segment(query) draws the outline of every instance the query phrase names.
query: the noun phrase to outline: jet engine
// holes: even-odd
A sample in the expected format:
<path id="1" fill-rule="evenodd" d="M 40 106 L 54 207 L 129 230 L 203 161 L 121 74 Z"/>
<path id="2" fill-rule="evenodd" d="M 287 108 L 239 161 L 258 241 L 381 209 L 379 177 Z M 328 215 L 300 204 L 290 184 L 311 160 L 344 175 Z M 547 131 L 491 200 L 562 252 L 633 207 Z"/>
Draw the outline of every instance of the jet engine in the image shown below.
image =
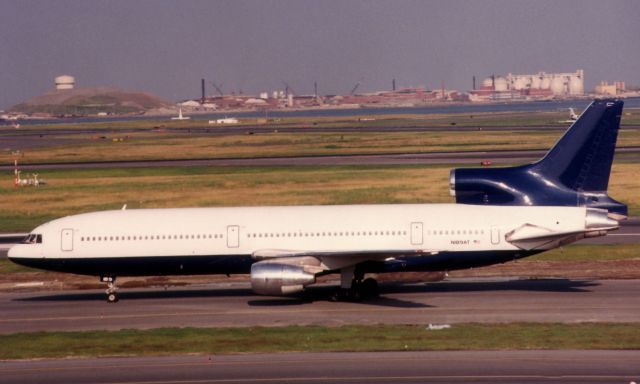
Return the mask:
<path id="1" fill-rule="evenodd" d="M 478 205 L 543 206 L 585 206 L 591 208 L 605 209 L 619 219 L 627 216 L 627 207 L 621 203 L 608 196 L 605 185 L 600 191 L 587 191 L 568 187 L 559 180 L 547 177 L 536 169 L 537 164 L 514 167 L 489 169 L 472 168 L 454 169 L 450 171 L 450 195 L 456 197 L 456 203 Z"/>
<path id="2" fill-rule="evenodd" d="M 292 263 L 293 259 L 299 258 L 283 258 L 281 259 L 267 260 L 258 262 L 252 265 L 251 270 L 251 283 L 253 291 L 262 295 L 273 295 L 278 296 L 291 294 L 303 291 L 305 286 L 312 284 L 316 282 L 316 271 L 317 267 L 308 265 L 299 265 L 302 263 Z"/>

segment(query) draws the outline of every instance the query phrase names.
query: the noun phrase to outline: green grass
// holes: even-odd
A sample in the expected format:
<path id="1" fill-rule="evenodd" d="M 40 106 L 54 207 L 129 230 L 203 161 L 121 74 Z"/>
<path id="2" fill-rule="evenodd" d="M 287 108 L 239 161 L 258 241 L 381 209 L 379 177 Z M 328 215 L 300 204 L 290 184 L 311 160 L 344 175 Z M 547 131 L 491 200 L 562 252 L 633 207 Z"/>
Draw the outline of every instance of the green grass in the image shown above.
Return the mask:
<path id="1" fill-rule="evenodd" d="M 235 167 L 197 168 L 167 168 L 49 171 L 41 173 L 41 177 L 48 180 L 49 185 L 39 188 L 13 188 L 8 177 L 0 186 L 0 232 L 23 231 L 28 230 L 52 218 L 91 211 L 120 208 L 125 203 L 130 208 L 269 205 L 340 204 L 435 202 L 450 202 L 447 184 L 448 168 L 415 166 L 359 166 L 311 167 L 239 168 Z"/>
<path id="2" fill-rule="evenodd" d="M 431 331 L 420 325 L 390 325 L 325 327 L 308 326 L 230 328 L 164 328 L 149 330 L 94 331 L 78 332 L 43 332 L 0 335 L 0 359 L 53 358 L 122 355 L 160 355 L 197 353 L 206 354 L 262 353 L 283 352 L 428 350 L 493 350 L 518 349 L 640 349 L 640 335 L 637 324 L 626 323 L 541 324 L 535 323 L 473 324 L 454 324 L 450 329 Z"/>
<path id="3" fill-rule="evenodd" d="M 131 160 L 209 158 L 230 158 L 367 154 L 398 153 L 422 153 L 444 151 L 549 149 L 563 133 L 559 130 L 529 131 L 524 130 L 512 131 L 479 130 L 467 131 L 453 131 L 443 128 L 443 131 L 415 132 L 395 132 L 391 129 L 387 132 L 295 132 L 265 133 L 253 135 L 240 134 L 228 135 L 216 135 L 204 133 L 174 132 L 158 133 L 154 132 L 121 133 L 113 130 L 99 135 L 106 139 L 99 139 L 89 135 L 73 135 L 73 143 L 23 150 L 20 155 L 20 163 Z M 640 145 L 640 130 L 627 130 L 620 132 L 618 146 Z M 0 150 L 0 163 L 11 163 L 16 154 L 10 149 Z M 123 142 L 111 140 L 126 137 Z"/>
<path id="4" fill-rule="evenodd" d="M 621 260 L 640 259 L 640 244 L 593 245 L 586 245 L 576 244 L 574 245 L 566 246 L 524 259 L 531 262 L 542 261 L 604 261 Z"/>
<path id="5" fill-rule="evenodd" d="M 41 272 L 41 271 L 34 269 L 18 265 L 3 257 L 4 258 L 0 258 L 0 275 L 10 274 L 14 273 L 33 272 Z"/>
<path id="6" fill-rule="evenodd" d="M 130 208 L 202 207 L 213 206 L 367 204 L 398 203 L 451 203 L 455 200 L 448 195 L 448 176 L 451 165 L 363 165 L 359 166 L 228 167 L 196 167 L 109 169 L 49 170 L 40 172 L 40 178 L 48 180 L 48 185 L 38 188 L 13 188 L 10 172 L 4 172 L 0 180 L 0 232 L 27 231 L 54 218 L 91 211 L 121 208 L 125 203 Z M 636 164 L 616 163 L 613 168 L 609 190 L 611 196 L 629 205 L 631 216 L 640 214 L 640 171 Z"/>

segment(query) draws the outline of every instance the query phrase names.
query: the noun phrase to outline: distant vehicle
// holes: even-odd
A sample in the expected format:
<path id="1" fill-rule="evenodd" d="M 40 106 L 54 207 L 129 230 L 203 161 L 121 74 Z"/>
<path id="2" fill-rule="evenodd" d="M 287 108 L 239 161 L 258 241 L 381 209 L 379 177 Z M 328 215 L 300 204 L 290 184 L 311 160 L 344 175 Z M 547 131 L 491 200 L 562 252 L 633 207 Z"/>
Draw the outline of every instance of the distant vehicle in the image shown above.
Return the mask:
<path id="1" fill-rule="evenodd" d="M 171 117 L 171 120 L 188 120 L 192 117 L 187 116 L 183 116 L 181 108 L 179 110 L 179 115 L 176 117 Z"/>
<path id="2" fill-rule="evenodd" d="M 209 124 L 238 124 L 239 122 L 240 121 L 236 118 L 232 118 L 234 117 L 229 118 L 225 117 L 225 118 L 213 120 L 209 120 Z"/>
<path id="3" fill-rule="evenodd" d="M 0 117 L 0 121 L 16 121 L 19 119 L 26 117 L 25 115 L 5 114 L 1 114 Z"/>
<path id="4" fill-rule="evenodd" d="M 627 206 L 609 197 L 607 190 L 623 105 L 621 100 L 595 100 L 567 131 L 545 157 L 532 164 L 513 167 L 453 169 L 450 175 L 450 191 L 458 204 L 408 204 L 152 209 L 117 210 L 79 214 L 50 221 L 35 228 L 24 243 L 12 247 L 8 254 L 9 260 L 22 265 L 56 271 L 97 276 L 108 285 L 107 300 L 112 303 L 118 300 L 115 282 L 117 276 L 189 275 L 200 274 L 249 274 L 253 292 L 266 295 L 287 295 L 302 291 L 322 276 L 334 273 L 340 275 L 340 289 L 333 298 L 354 300 L 377 294 L 377 281 L 365 274 L 443 271 L 485 266 L 530 256 L 586 238 L 601 236 L 619 228 L 619 221 L 627 217 Z"/>
<path id="5" fill-rule="evenodd" d="M 483 166 L 488 166 L 492 165 L 492 161 L 490 160 L 485 160 L 481 161 L 480 165 Z"/>

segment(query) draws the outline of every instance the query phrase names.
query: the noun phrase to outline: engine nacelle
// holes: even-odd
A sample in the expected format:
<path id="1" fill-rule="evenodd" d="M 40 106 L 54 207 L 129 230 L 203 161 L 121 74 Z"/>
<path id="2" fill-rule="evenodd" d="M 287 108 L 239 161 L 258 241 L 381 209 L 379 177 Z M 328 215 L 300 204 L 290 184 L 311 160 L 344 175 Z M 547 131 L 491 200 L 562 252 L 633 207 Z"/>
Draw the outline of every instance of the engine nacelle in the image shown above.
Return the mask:
<path id="1" fill-rule="evenodd" d="M 258 294 L 265 295 L 273 295 L 278 296 L 287 295 L 303 291 L 305 286 L 316 282 L 315 274 L 310 272 L 306 271 L 304 266 L 298 265 L 294 265 L 268 260 L 255 263 L 251 268 L 251 283 L 253 291 Z"/>
<path id="2" fill-rule="evenodd" d="M 471 168 L 453 169 L 450 173 L 450 195 L 455 197 L 457 204 L 486 205 L 533 206 L 585 206 L 591 208 L 605 209 L 610 213 L 619 218 L 627 216 L 627 206 L 608 196 L 605 187 L 603 191 L 584 191 L 571 189 L 560 180 L 547 177 L 536 169 L 537 164 L 514 167 L 486 169 L 480 168 Z"/>

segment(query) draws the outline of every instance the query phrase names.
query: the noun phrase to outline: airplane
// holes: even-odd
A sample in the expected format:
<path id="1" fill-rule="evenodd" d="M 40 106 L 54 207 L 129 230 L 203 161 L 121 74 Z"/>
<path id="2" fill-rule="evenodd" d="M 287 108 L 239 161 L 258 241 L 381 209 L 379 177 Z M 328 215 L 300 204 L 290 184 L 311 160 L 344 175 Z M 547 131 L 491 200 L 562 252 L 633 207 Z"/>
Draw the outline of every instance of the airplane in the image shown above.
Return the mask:
<path id="1" fill-rule="evenodd" d="M 574 109 L 570 107 L 569 110 L 570 118 L 567 120 L 560 121 L 560 123 L 572 123 L 578 120 L 579 116 L 575 113 Z"/>
<path id="2" fill-rule="evenodd" d="M 188 116 L 183 116 L 181 108 L 179 108 L 179 113 L 177 117 L 171 117 L 171 120 L 188 120 L 192 117 Z"/>
<path id="3" fill-rule="evenodd" d="M 21 265 L 55 271 L 97 276 L 107 284 L 107 302 L 115 302 L 119 299 L 115 281 L 118 276 L 222 274 L 249 274 L 253 292 L 264 295 L 289 295 L 303 291 L 322 275 L 340 274 L 340 287 L 333 298 L 340 300 L 356 300 L 377 295 L 377 281 L 370 274 L 409 271 L 446 271 L 491 265 L 529 256 L 586 238 L 604 235 L 619 228 L 619 221 L 627 217 L 627 206 L 608 196 L 607 189 L 623 105 L 621 100 L 594 100 L 550 151 L 538 162 L 517 167 L 453 169 L 450 176 L 451 193 L 456 198 L 456 204 L 408 204 L 154 209 L 125 209 L 86 213 L 60 218 L 38 226 L 22 242 L 9 250 L 8 259 Z"/>
<path id="4" fill-rule="evenodd" d="M 574 109 L 570 107 L 569 109 L 570 115 L 570 120 L 575 121 L 577 120 L 579 116 L 575 113 Z"/>

